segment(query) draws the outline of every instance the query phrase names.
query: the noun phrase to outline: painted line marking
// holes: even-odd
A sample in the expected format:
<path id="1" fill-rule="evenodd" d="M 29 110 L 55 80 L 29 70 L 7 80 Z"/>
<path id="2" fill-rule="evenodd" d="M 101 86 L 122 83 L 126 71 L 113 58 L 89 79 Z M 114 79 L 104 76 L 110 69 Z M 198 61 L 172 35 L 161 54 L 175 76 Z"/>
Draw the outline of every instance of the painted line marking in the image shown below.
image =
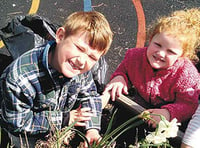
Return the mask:
<path id="1" fill-rule="evenodd" d="M 2 40 L 0 40 L 0 48 L 4 47 L 4 44 Z"/>
<path id="2" fill-rule="evenodd" d="M 38 10 L 40 2 L 40 0 L 32 0 L 31 8 L 30 9 L 28 13 L 29 14 L 35 14 Z M 4 47 L 4 44 L 2 40 L 0 40 L 0 48 Z"/>
<path id="3" fill-rule="evenodd" d="M 35 14 L 38 10 L 40 2 L 40 0 L 32 0 L 32 4 L 28 14 Z"/>
<path id="4" fill-rule="evenodd" d="M 92 11 L 91 0 L 84 0 L 84 11 L 89 12 L 87 11 Z"/>
<path id="5" fill-rule="evenodd" d="M 144 47 L 145 42 L 146 38 L 146 32 L 145 17 L 142 5 L 140 1 L 141 0 L 132 0 L 133 3 L 135 7 L 138 21 L 138 25 L 137 40 L 136 45 L 137 49 L 139 47 Z"/>

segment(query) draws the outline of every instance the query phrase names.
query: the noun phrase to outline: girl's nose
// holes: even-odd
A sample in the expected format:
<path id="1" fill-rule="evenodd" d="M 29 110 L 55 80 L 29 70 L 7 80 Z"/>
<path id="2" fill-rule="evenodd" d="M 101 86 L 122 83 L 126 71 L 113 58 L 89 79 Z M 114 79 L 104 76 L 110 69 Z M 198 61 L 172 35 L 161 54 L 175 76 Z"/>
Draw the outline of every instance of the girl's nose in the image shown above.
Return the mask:
<path id="1" fill-rule="evenodd" d="M 161 51 L 157 52 L 158 53 L 156 54 L 162 58 L 164 58 L 166 54 L 164 50 L 159 50 Z"/>

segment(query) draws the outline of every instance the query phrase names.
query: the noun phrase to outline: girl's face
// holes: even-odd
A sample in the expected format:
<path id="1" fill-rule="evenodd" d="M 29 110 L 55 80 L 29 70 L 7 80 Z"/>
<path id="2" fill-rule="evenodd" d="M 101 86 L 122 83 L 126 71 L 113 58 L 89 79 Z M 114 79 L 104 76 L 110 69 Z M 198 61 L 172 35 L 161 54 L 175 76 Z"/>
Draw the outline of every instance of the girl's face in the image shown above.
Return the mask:
<path id="1" fill-rule="evenodd" d="M 85 73 L 86 72 L 90 70 L 99 59 L 101 57 L 102 53 L 90 47 L 89 44 L 87 36 L 87 32 L 79 32 L 66 38 L 65 37 L 65 29 L 61 27 L 62 28 L 59 28 L 56 34 L 56 44 L 57 42 L 55 53 L 49 56 L 49 58 L 50 64 L 56 69 L 64 75 L 69 78 L 71 78 L 79 74 Z"/>
<path id="2" fill-rule="evenodd" d="M 177 59 L 181 57 L 183 53 L 183 50 L 179 41 L 175 38 L 171 36 L 164 33 L 159 33 L 154 36 L 150 42 L 150 43 L 147 50 L 147 58 L 152 68 L 157 69 L 165 69 L 173 65 Z"/>

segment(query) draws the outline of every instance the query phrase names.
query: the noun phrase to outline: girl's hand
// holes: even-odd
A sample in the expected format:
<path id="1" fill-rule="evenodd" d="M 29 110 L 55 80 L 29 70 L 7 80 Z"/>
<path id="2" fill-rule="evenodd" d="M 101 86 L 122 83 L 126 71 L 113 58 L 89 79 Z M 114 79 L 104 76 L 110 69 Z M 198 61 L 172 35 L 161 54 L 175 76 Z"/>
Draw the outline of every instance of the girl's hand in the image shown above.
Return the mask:
<path id="1" fill-rule="evenodd" d="M 91 120 L 91 118 L 93 115 L 91 112 L 91 108 L 81 108 L 79 107 L 78 109 L 70 111 L 70 114 L 69 125 L 76 121 L 77 121 L 75 125 L 73 126 L 86 126 L 85 121 Z"/>
<path id="2" fill-rule="evenodd" d="M 153 114 L 158 114 L 163 115 L 166 119 L 166 120 L 170 121 L 170 114 L 168 110 L 166 109 L 149 109 L 146 111 L 148 111 Z M 161 120 L 159 116 L 157 116 L 151 115 L 151 119 L 152 118 L 157 122 L 155 122 L 151 120 L 149 120 L 147 121 L 148 125 L 154 128 L 156 128 L 156 123 L 157 125 L 160 121 Z"/>
<path id="3" fill-rule="evenodd" d="M 122 93 L 127 94 L 128 94 L 128 90 L 126 82 L 124 78 L 122 77 L 124 76 L 117 76 L 115 77 L 107 84 L 105 89 L 103 93 L 104 94 L 108 93 L 108 91 L 111 95 L 112 101 L 116 101 L 114 100 L 122 94 Z"/>

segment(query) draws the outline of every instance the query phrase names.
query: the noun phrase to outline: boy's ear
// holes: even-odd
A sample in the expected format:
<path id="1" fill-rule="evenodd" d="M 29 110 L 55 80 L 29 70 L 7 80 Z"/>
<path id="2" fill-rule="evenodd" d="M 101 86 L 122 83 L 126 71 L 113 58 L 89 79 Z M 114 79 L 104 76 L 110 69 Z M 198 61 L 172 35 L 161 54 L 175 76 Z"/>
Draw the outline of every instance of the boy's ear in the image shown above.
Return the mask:
<path id="1" fill-rule="evenodd" d="M 63 27 L 59 27 L 56 32 L 56 41 L 57 43 L 61 41 L 65 38 L 65 28 Z"/>

